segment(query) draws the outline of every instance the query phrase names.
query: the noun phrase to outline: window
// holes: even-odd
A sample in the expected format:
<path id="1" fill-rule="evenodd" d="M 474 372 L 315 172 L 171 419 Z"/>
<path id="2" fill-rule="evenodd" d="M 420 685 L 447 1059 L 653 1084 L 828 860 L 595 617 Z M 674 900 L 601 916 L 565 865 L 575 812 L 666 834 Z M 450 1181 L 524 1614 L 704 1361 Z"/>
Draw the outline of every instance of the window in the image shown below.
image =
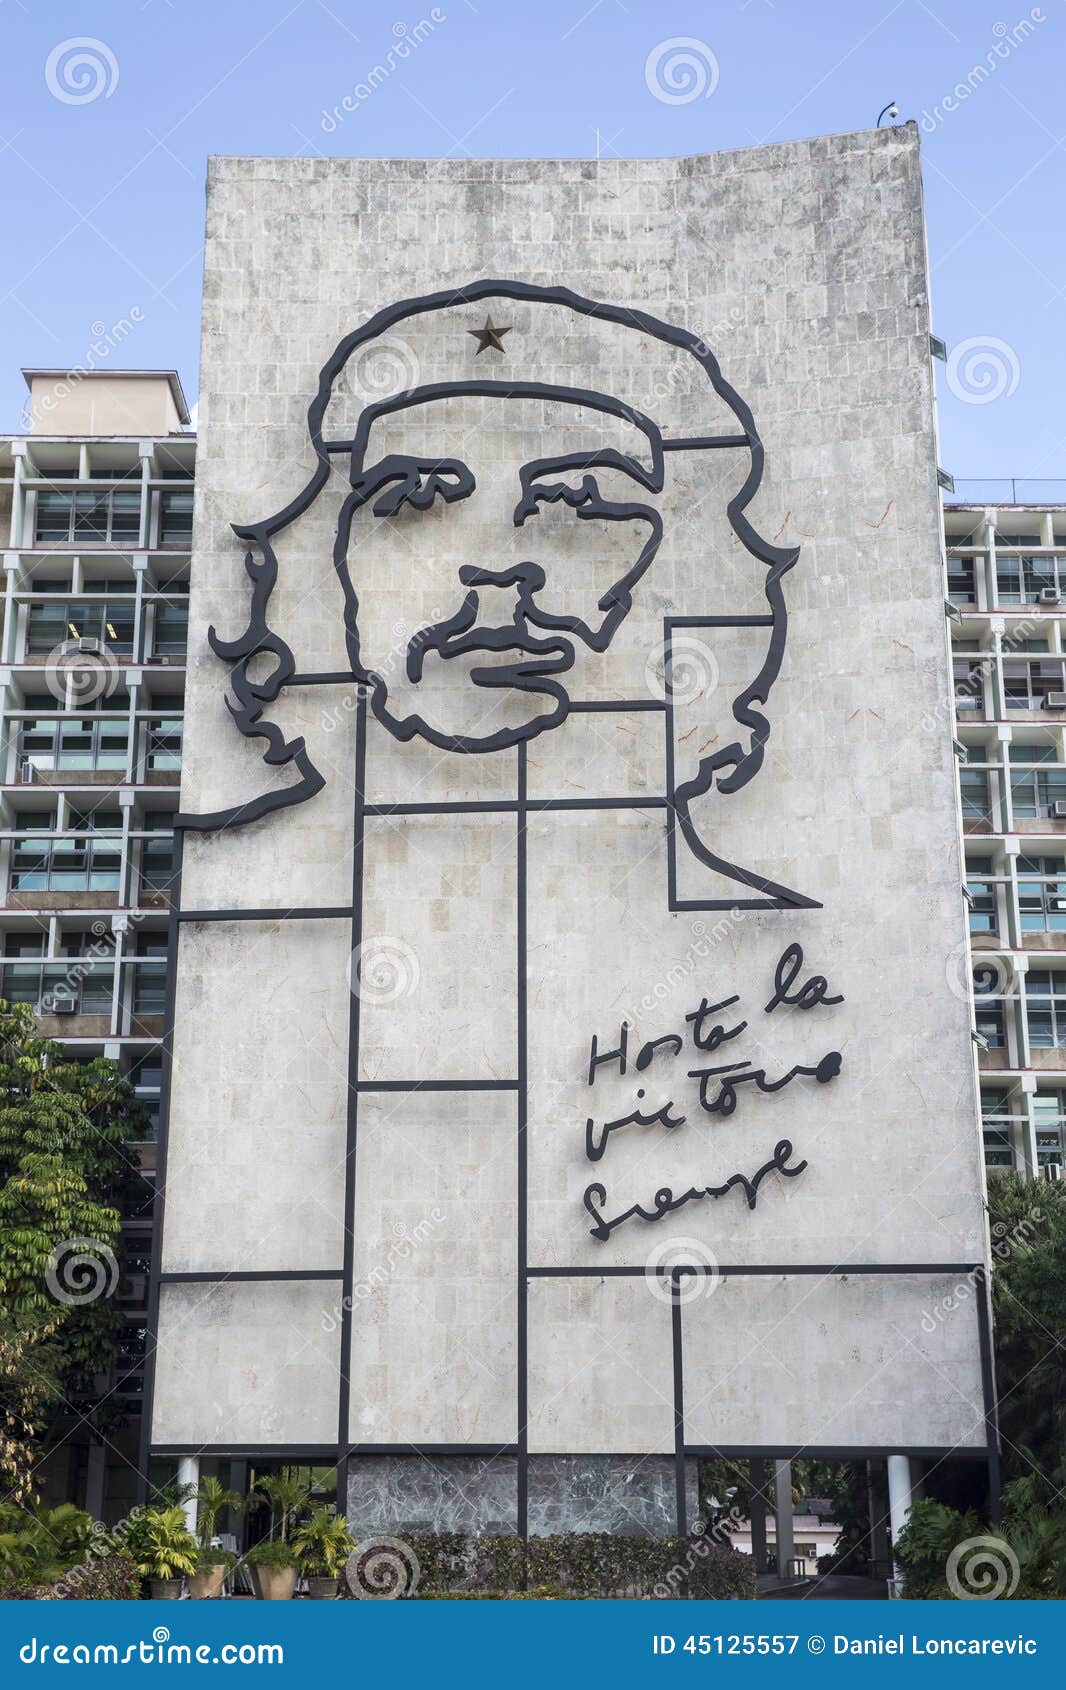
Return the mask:
<path id="1" fill-rule="evenodd" d="M 1037 1092 L 1033 1099 L 1033 1113 L 1038 1167 L 1052 1163 L 1063 1163 L 1066 1157 L 1066 1097 L 1060 1089 L 1047 1092 Z"/>
<path id="2" fill-rule="evenodd" d="M 1019 857 L 1017 863 L 1019 905 L 1022 931 L 1066 932 L 1066 857 Z"/>
<path id="3" fill-rule="evenodd" d="M 1062 591 L 1066 593 L 1066 557 L 1042 556 L 1004 557 L 997 557 L 997 592 L 1000 603 L 1026 604 L 1039 602 L 1042 590 L 1050 590 L 1059 593 L 1061 570 Z"/>
<path id="4" fill-rule="evenodd" d="M 3 953 L 5 957 L 12 958 L 36 956 L 44 956 L 46 949 L 46 935 L 42 933 L 21 933 L 16 932 L 5 935 Z"/>
<path id="5" fill-rule="evenodd" d="M 56 809 L 46 811 L 15 811 L 14 826 L 17 831 L 26 833 L 35 832 L 47 833 L 54 830 L 56 823 Z"/>
<path id="6" fill-rule="evenodd" d="M 983 1036 L 989 1048 L 1006 1048 L 1005 1016 L 1002 1003 L 980 999 L 975 1002 L 975 1024 L 977 1032 Z"/>
<path id="7" fill-rule="evenodd" d="M 65 838 L 35 839 L 17 839 L 13 842 L 11 865 L 11 887 L 24 891 L 115 891 L 119 890 L 121 850 L 119 841 L 90 841 Z"/>
<path id="8" fill-rule="evenodd" d="M 165 1008 L 166 961 L 162 960 L 138 962 L 133 969 L 134 977 L 133 1010 L 136 1015 L 163 1015 Z"/>
<path id="9" fill-rule="evenodd" d="M 970 895 L 969 926 L 971 933 L 996 933 L 998 929 L 997 900 L 995 882 L 990 878 L 986 880 L 983 875 L 992 876 L 992 860 L 986 856 L 967 859 L 967 889 Z"/>
<path id="10" fill-rule="evenodd" d="M 160 499 L 159 544 L 164 545 L 178 545 L 187 546 L 191 543 L 192 530 L 193 494 L 191 490 L 162 492 Z"/>
<path id="11" fill-rule="evenodd" d="M 187 650 L 188 632 L 188 605 L 161 602 L 156 605 L 153 641 L 153 655 L 165 655 L 184 656 Z"/>
<path id="12" fill-rule="evenodd" d="M 1016 659 L 1004 662 L 1003 667 L 1007 711 L 1016 710 L 1032 711 L 1046 708 L 1046 694 L 1050 691 L 1066 691 L 1062 660 L 1052 660 L 1031 662 Z"/>
<path id="13" fill-rule="evenodd" d="M 100 604 L 62 603 L 31 604 L 27 613 L 27 655 L 47 655 L 70 640 L 83 638 L 94 639 L 115 655 L 131 656 L 133 652 L 134 626 L 134 603 L 105 602 Z"/>
<path id="14" fill-rule="evenodd" d="M 973 558 L 949 557 L 947 561 L 947 572 L 948 594 L 953 603 L 972 603 L 976 600 L 975 579 L 975 564 Z"/>
<path id="15" fill-rule="evenodd" d="M 982 1088 L 981 1107 L 985 1165 L 991 1168 L 1014 1168 L 1014 1157 L 1012 1139 L 1013 1118 L 1009 1093 L 1003 1088 L 989 1089 Z"/>
<path id="16" fill-rule="evenodd" d="M 19 739 L 19 757 L 35 768 L 46 770 L 81 769 L 125 771 L 128 748 L 128 724 L 126 720 L 112 720 L 77 717 L 48 717 L 23 722 Z"/>
<path id="17" fill-rule="evenodd" d="M 984 709 L 983 675 L 988 658 L 971 659 L 956 657 L 953 662 L 955 704 L 957 713 L 982 713 Z"/>
<path id="18" fill-rule="evenodd" d="M 170 886 L 174 870 L 173 835 L 162 836 L 144 841 L 141 848 L 141 884 L 143 889 L 156 890 L 166 890 Z M 138 954 L 153 954 L 144 952 L 138 945 Z"/>
<path id="19" fill-rule="evenodd" d="M 42 491 L 37 494 L 35 544 L 111 544 L 134 547 L 138 544 L 140 525 L 140 490 L 131 488 L 111 491 Z"/>
<path id="20" fill-rule="evenodd" d="M 990 804 L 988 775 L 986 771 L 963 767 L 959 773 L 963 816 L 965 820 L 980 821 L 990 825 L 992 820 Z"/>
<path id="21" fill-rule="evenodd" d="M 94 809 L 84 811 L 71 806 L 69 812 L 69 825 L 72 831 L 103 831 L 120 833 L 122 829 L 122 814 L 120 809 L 109 809 L 99 806 Z"/>
<path id="22" fill-rule="evenodd" d="M 147 725 L 146 768 L 151 771 L 168 770 L 179 770 L 181 766 L 182 734 L 182 718 L 162 718 L 149 721 Z"/>
<path id="23" fill-rule="evenodd" d="M 1048 763 L 1057 763 L 1057 755 L 1055 746 L 1047 741 L 1031 743 L 1013 742 L 1009 747 L 1009 761 L 1025 764 Z"/>
<path id="24" fill-rule="evenodd" d="M 1053 1048 L 1066 1046 L 1066 972 L 1059 970 L 1032 970 L 1026 978 L 1026 1003 L 1030 1045 L 1034 1048 Z"/>
<path id="25" fill-rule="evenodd" d="M 48 1014 L 57 1001 L 73 1001 L 76 1013 L 110 1016 L 113 990 L 113 968 L 111 964 L 87 959 L 77 964 L 69 962 L 43 963 L 5 963 L 0 969 L 0 991 L 10 1001 L 39 1005 Z"/>
<path id="26" fill-rule="evenodd" d="M 1061 803 L 1066 805 L 1066 768 L 1060 766 L 1054 769 L 1037 768 L 1026 770 L 1011 768 L 1010 787 L 1013 813 L 1016 820 L 1021 820 L 1052 817 L 1056 814 L 1055 806 Z"/>

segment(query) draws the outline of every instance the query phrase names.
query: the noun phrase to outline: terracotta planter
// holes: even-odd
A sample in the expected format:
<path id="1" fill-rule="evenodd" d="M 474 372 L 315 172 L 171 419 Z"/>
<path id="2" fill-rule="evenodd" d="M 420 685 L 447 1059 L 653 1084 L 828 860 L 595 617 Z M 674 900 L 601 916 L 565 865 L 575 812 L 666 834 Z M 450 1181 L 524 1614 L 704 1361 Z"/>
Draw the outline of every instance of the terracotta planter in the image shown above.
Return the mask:
<path id="1" fill-rule="evenodd" d="M 295 1567 L 273 1568 L 254 1564 L 251 1569 L 257 1598 L 261 1600 L 292 1600 L 295 1588 L 297 1573 Z"/>
<path id="2" fill-rule="evenodd" d="M 212 1564 L 189 1578 L 189 1591 L 191 1599 L 212 1599 L 220 1597 L 227 1569 L 223 1563 Z"/>
<path id="3" fill-rule="evenodd" d="M 318 1576 L 308 1576 L 308 1598 L 314 1600 L 328 1600 L 337 1598 L 338 1588 L 338 1581 L 336 1577 Z"/>
<path id="4" fill-rule="evenodd" d="M 176 1600 L 180 1597 L 181 1587 L 181 1578 L 163 1579 L 153 1579 L 148 1580 L 152 1599 Z"/>

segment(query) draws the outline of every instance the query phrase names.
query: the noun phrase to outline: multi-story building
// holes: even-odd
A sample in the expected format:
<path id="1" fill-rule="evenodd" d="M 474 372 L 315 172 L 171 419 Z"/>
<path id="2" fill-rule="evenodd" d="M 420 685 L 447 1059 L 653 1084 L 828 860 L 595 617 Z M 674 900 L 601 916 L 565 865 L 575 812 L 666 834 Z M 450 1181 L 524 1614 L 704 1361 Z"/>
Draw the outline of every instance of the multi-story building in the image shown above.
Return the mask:
<path id="1" fill-rule="evenodd" d="M 29 431 L 0 441 L 0 520 L 6 528 L 0 693 L 0 995 L 35 1007 L 42 1033 L 58 1040 L 74 1059 L 118 1059 L 148 1109 L 148 1137 L 130 1148 L 143 1176 L 143 1193 L 124 1221 L 129 1272 L 119 1292 L 127 1329 L 119 1364 L 99 1390 L 118 1397 L 126 1420 L 105 1442 L 91 1439 L 76 1415 L 42 1476 L 48 1497 L 72 1496 L 98 1516 L 120 1517 L 135 1494 L 149 1243 L 155 1168 L 154 1125 L 159 1103 L 169 889 L 181 753 L 195 439 L 180 384 L 174 372 L 75 373 L 28 369 Z"/>
<path id="2" fill-rule="evenodd" d="M 1066 503 L 1018 503 L 1024 483 L 974 484 L 972 500 L 948 503 L 944 514 L 955 679 L 955 729 L 964 825 L 985 1161 L 990 1171 L 1013 1168 L 1033 1176 L 1059 1177 L 1066 1154 Z"/>

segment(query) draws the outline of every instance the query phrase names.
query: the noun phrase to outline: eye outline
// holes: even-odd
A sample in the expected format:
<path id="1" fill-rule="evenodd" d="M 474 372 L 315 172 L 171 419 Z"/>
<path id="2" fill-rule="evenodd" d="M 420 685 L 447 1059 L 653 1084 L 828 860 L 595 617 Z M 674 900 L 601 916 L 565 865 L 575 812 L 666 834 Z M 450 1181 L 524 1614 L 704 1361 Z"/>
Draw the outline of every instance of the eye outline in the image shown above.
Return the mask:
<path id="1" fill-rule="evenodd" d="M 536 515 L 540 504 L 562 501 L 584 518 L 602 516 L 609 520 L 628 520 L 648 515 L 649 507 L 635 503 L 604 500 L 596 475 L 587 472 L 600 468 L 610 468 L 621 472 L 649 491 L 661 493 L 661 478 L 629 456 L 610 448 L 600 452 L 576 454 L 554 459 L 542 459 L 524 466 L 521 472 L 522 496 L 515 508 L 513 516 L 514 526 L 520 529 L 530 515 Z M 580 489 L 566 482 L 541 480 L 541 476 L 557 475 L 568 470 L 584 471 Z"/>
<path id="2" fill-rule="evenodd" d="M 447 504 L 470 497 L 476 487 L 476 477 L 466 464 L 457 459 L 422 460 L 391 454 L 361 477 L 359 489 L 364 505 L 374 499 L 372 513 L 380 517 L 390 517 L 406 506 L 419 510 L 431 509 L 438 496 Z"/>

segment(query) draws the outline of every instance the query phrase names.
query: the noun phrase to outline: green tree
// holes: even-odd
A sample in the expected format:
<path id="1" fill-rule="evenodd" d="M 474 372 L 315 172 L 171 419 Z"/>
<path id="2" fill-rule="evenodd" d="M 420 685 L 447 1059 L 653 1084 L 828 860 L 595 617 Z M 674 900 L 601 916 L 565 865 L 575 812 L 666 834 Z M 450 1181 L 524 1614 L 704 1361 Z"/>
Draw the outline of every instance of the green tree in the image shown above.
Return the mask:
<path id="1" fill-rule="evenodd" d="M 992 1294 L 995 1325 L 995 1357 L 1005 1479 L 1032 1481 L 1034 1502 L 1040 1496 L 1042 1483 L 1051 1502 L 1066 1461 L 1066 1185 L 1046 1182 L 1035 1183 L 1012 1173 L 990 1180 L 988 1202 L 993 1258 Z"/>
<path id="2" fill-rule="evenodd" d="M 119 1244 L 122 1207 L 139 1176 L 126 1147 L 127 1140 L 143 1135 L 143 1111 L 117 1064 L 100 1058 L 84 1064 L 70 1061 L 56 1043 L 39 1037 L 30 1007 L 0 1000 L 0 1298 L 11 1325 L 0 1348 L 0 1405 L 10 1437 L 20 1424 L 23 1441 L 44 1436 L 47 1405 L 85 1410 L 91 1402 L 94 1375 L 112 1366 L 122 1324 L 112 1301 L 121 1269 Z M 14 1469 L 0 1452 L 0 1462 L 9 1473 Z"/>

